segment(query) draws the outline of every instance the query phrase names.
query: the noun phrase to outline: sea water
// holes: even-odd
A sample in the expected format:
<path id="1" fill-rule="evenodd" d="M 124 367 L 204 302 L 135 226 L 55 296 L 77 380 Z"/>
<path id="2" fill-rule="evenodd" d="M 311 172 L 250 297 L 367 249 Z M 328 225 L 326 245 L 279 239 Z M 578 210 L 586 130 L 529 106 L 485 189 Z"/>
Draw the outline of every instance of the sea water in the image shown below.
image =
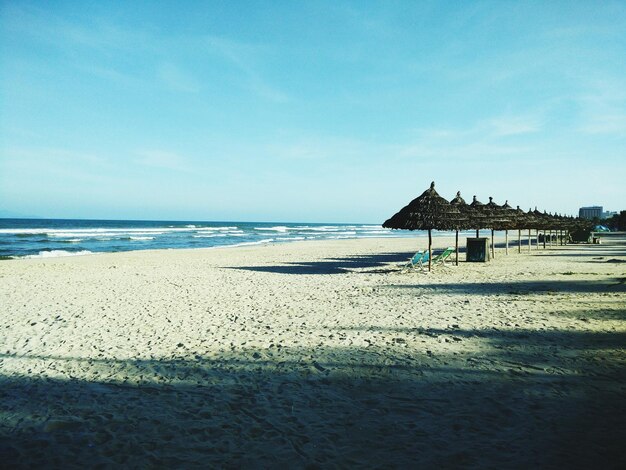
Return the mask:
<path id="1" fill-rule="evenodd" d="M 277 223 L 233 222 L 80 220 L 49 219 L 0 219 L 0 258 L 31 257 L 48 257 L 86 255 L 94 253 L 154 249 L 203 248 L 280 243 L 302 240 L 346 239 L 353 238 L 418 236 L 424 234 L 419 232 L 395 231 L 383 228 L 379 225 L 365 224 Z"/>

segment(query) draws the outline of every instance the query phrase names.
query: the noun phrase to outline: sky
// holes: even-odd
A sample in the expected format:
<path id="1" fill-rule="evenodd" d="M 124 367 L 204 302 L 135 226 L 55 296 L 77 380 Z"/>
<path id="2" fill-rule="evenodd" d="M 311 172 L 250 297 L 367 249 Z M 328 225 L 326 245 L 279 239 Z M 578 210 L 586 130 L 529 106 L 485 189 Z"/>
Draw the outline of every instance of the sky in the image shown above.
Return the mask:
<path id="1" fill-rule="evenodd" d="M 37 2 L 0 0 L 0 215 L 60 218 L 381 223 L 425 190 L 434 179 L 438 193 L 450 200 L 458 190 L 469 203 L 474 195 L 484 203 L 491 195 L 497 203 L 576 215 L 580 206 L 601 205 L 607 210 L 626 210 L 626 1 L 502 1 L 486 2 L 452 1 L 211 1 L 115 2 L 111 1 Z"/>

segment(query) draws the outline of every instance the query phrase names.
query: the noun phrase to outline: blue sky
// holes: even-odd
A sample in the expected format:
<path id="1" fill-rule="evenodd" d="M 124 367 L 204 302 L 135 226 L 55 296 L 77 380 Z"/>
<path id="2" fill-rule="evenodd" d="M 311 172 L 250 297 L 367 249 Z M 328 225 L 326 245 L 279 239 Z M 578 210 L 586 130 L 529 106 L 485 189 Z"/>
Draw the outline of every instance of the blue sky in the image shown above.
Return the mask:
<path id="1" fill-rule="evenodd" d="M 579 206 L 599 204 L 610 210 L 626 209 L 626 2 L 520 2 L 324 1 L 220 2 L 48 2 L 0 1 L 0 211 L 49 217 L 203 220 L 382 222 L 436 181 L 439 193 L 450 200 L 459 189 L 465 198 L 494 196 L 495 201 L 575 215 Z"/>

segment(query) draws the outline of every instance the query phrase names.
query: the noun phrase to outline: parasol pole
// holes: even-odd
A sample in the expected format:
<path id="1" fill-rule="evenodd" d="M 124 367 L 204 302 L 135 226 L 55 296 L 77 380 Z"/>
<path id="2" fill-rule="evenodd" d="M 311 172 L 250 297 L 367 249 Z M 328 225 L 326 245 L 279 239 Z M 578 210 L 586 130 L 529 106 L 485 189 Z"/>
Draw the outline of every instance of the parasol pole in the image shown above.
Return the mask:
<path id="1" fill-rule="evenodd" d="M 456 230 L 456 257 L 455 262 L 456 266 L 458 266 L 459 260 L 459 232 L 460 231 Z"/>
<path id="2" fill-rule="evenodd" d="M 518 229 L 518 253 L 521 253 L 521 229 Z"/>
<path id="3" fill-rule="evenodd" d="M 536 229 L 536 249 L 539 250 L 539 229 Z"/>
<path id="4" fill-rule="evenodd" d="M 528 250 L 530 253 L 531 249 L 531 230 L 529 227 L 528 232 Z"/>
<path id="5" fill-rule="evenodd" d="M 429 260 L 428 258 L 429 264 L 429 273 L 431 270 L 431 264 L 432 256 L 431 247 L 432 241 L 431 230 L 429 227 L 428 231 L 429 241 L 429 248 L 428 246 L 429 254 Z"/>
<path id="6" fill-rule="evenodd" d="M 508 230 L 505 230 L 505 254 L 508 255 Z"/>
<path id="7" fill-rule="evenodd" d="M 494 237 L 494 229 L 491 229 L 491 244 L 492 254 L 492 258 L 495 259 L 495 254 Z"/>

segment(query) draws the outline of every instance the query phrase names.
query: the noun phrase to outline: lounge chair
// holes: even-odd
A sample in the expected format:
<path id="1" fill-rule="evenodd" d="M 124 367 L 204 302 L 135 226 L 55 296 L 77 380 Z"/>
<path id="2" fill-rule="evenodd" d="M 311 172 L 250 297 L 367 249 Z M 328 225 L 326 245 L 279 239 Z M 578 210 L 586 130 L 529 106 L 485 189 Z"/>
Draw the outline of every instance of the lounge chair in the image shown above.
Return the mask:
<path id="1" fill-rule="evenodd" d="M 446 262 L 451 255 L 451 254 L 455 252 L 455 248 L 453 247 L 448 247 L 442 252 L 432 257 L 432 265 L 439 265 L 437 264 L 445 265 Z"/>
<path id="2" fill-rule="evenodd" d="M 409 259 L 407 263 L 403 266 L 401 271 L 403 272 L 415 269 L 417 268 L 422 269 L 424 260 L 428 261 L 428 252 L 420 250 L 415 253 L 415 255 Z"/>

